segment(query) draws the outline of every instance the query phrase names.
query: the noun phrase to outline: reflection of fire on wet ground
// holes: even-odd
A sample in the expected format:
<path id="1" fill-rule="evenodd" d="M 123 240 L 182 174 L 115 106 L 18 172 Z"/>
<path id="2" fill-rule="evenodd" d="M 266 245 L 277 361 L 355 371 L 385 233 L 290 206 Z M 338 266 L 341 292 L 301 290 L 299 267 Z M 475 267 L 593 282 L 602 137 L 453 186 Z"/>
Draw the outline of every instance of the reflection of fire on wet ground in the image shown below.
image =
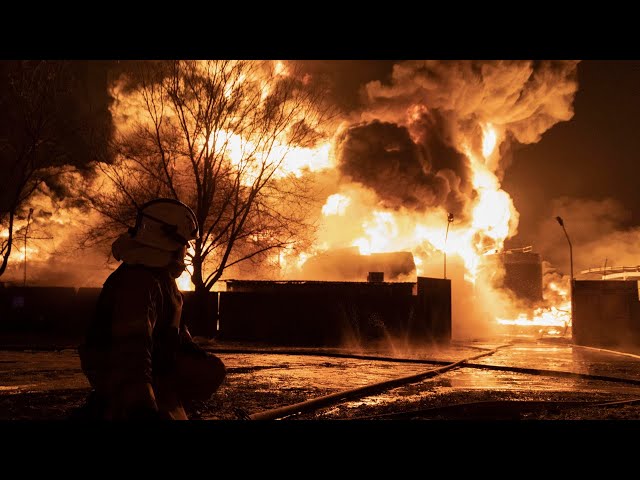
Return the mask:
<path id="1" fill-rule="evenodd" d="M 539 402 L 528 418 L 543 418 L 547 414 L 542 407 L 548 402 L 573 401 L 576 407 L 585 410 L 579 415 L 588 416 L 590 407 L 583 402 L 603 403 L 608 401 L 637 399 L 640 395 L 639 385 L 604 381 L 605 377 L 623 377 L 632 383 L 635 377 L 632 372 L 640 373 L 640 363 L 614 357 L 602 362 L 601 353 L 595 355 L 576 352 L 571 344 L 540 343 L 530 340 L 515 343 L 513 348 L 506 348 L 474 362 L 487 367 L 459 368 L 434 378 L 404 385 L 371 395 L 350 399 L 309 412 L 292 415 L 286 418 L 313 419 L 352 418 L 432 406 L 443 406 L 448 404 L 483 401 L 516 402 Z M 329 361 L 305 361 L 305 380 L 314 385 L 314 395 L 305 395 L 297 389 L 302 386 L 294 381 L 288 393 L 298 392 L 289 398 L 290 403 L 305 402 L 311 399 L 395 377 L 415 374 L 436 366 L 412 365 L 366 360 L 333 359 Z M 426 349 L 422 351 L 404 352 L 404 356 L 416 359 L 436 358 L 454 360 L 469 356 L 473 348 L 489 348 L 497 344 L 483 343 L 440 350 L 436 352 Z M 509 366 L 526 370 L 534 367 L 559 372 L 583 372 L 601 376 L 600 380 L 578 376 L 549 376 L 509 371 Z M 257 406 L 262 410 L 283 407 L 273 403 L 273 384 L 264 390 L 265 402 Z M 640 418 L 640 410 L 629 404 L 622 409 L 626 418 L 633 417 Z M 236 387 L 242 389 L 243 379 L 231 379 Z M 298 376 L 295 367 L 282 375 Z M 286 379 L 281 376 L 276 384 L 289 385 Z M 620 367 L 625 368 L 625 374 L 621 375 Z M 617 415 L 607 409 L 607 415 Z M 505 366 L 505 371 L 494 369 Z M 221 418 L 212 413 L 212 418 Z"/>
<path id="2" fill-rule="evenodd" d="M 527 418 L 569 418 L 567 411 L 552 414 L 543 409 L 544 402 L 607 402 L 617 400 L 631 400 L 640 396 L 640 359 L 604 351 L 585 349 L 566 342 L 537 341 L 521 337 L 508 347 L 432 378 L 405 384 L 369 395 L 338 402 L 288 419 L 344 419 L 465 403 L 493 401 L 502 402 L 542 402 Z M 208 348 L 221 358 L 227 367 L 228 375 L 222 387 L 209 401 L 189 406 L 192 418 L 234 420 L 240 410 L 251 414 L 301 402 L 359 387 L 416 374 L 490 350 L 503 342 L 483 342 L 457 343 L 437 349 L 429 346 L 393 352 L 380 348 L 374 351 L 308 348 L 304 349 L 262 348 L 256 353 L 253 345 L 210 342 Z M 72 350 L 57 351 L 0 351 L 0 410 L 2 418 L 64 418 L 73 407 L 80 405 L 89 389 L 80 368 L 77 354 Z M 640 419 L 640 408 L 631 404 L 615 407 L 580 405 L 580 413 L 573 418 L 593 418 L 594 414 Z M 573 372 L 573 376 L 524 373 L 531 368 L 559 372 Z M 456 410 L 445 415 L 464 415 Z"/>
<path id="3" fill-rule="evenodd" d="M 549 325 L 524 325 L 516 324 L 514 325 L 500 325 L 497 329 L 498 334 L 501 338 L 508 339 L 517 339 L 521 338 L 536 339 L 554 339 L 558 341 L 562 341 L 570 344 L 572 340 L 572 328 L 568 325 L 561 326 Z"/>

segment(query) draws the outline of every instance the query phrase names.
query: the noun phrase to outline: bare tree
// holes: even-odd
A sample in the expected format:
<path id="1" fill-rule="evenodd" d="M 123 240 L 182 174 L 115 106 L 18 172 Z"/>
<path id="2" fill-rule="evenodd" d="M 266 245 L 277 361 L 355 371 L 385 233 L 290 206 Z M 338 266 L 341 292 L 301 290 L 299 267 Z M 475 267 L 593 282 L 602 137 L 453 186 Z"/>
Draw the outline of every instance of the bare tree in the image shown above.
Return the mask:
<path id="1" fill-rule="evenodd" d="M 31 61 L 0 61 L 0 173 L 0 276 L 5 272 L 15 240 L 16 226 L 25 222 L 29 209 L 28 200 L 44 182 L 56 188 L 56 181 L 69 165 L 77 167 L 87 163 L 91 160 L 97 124 L 90 120 L 90 104 L 86 98 L 86 90 L 78 95 L 78 86 L 81 76 L 77 73 L 86 71 L 86 64 L 58 61 Z"/>
<path id="2" fill-rule="evenodd" d="M 118 162 L 100 164 L 101 182 L 89 198 L 96 209 L 104 214 L 105 221 L 91 232 L 91 242 L 103 239 L 133 222 L 136 206 L 161 195 L 181 200 L 193 208 L 198 220 L 200 230 L 191 255 L 193 270 L 192 278 L 196 291 L 209 291 L 227 268 L 274 250 L 297 245 L 313 227 L 307 220 L 312 199 L 308 182 L 302 176 L 286 175 L 285 163 L 293 148 L 313 146 L 324 138 L 321 127 L 332 118 L 332 111 L 323 105 L 321 92 L 311 88 L 296 73 L 282 74 L 268 61 L 190 61 L 150 62 L 130 79 L 119 99 L 121 108 L 128 116 L 125 122 L 121 117 L 115 146 Z"/>

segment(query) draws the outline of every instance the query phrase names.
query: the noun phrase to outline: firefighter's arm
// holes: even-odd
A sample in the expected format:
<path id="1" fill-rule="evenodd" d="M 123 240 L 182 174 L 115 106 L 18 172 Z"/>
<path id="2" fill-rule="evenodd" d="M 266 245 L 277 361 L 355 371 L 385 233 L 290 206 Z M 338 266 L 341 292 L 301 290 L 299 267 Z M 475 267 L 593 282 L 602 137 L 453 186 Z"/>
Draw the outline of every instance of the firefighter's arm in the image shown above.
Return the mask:
<path id="1" fill-rule="evenodd" d="M 152 417 L 158 410 L 152 384 L 152 356 L 153 334 L 161 299 L 161 293 L 158 285 L 151 275 L 144 270 L 132 272 L 116 293 L 113 314 L 112 332 L 114 344 L 112 350 L 114 370 L 112 374 L 112 384 L 119 402 L 117 408 L 118 416 L 139 418 Z"/>

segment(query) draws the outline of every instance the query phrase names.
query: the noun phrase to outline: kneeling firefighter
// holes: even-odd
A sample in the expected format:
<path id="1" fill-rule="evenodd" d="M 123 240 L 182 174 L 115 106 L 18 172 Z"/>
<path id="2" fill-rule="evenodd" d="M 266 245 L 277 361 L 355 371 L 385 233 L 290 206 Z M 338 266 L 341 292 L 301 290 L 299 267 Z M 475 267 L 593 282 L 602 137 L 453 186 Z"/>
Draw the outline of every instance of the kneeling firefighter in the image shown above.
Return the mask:
<path id="1" fill-rule="evenodd" d="M 188 242 L 196 238 L 198 233 L 198 223 L 193 211 L 183 203 L 173 199 L 159 198 L 139 207 L 135 227 L 119 237 L 112 245 L 112 254 L 123 263 L 106 279 L 97 303 L 96 313 L 87 331 L 85 341 L 79 348 L 82 369 L 93 389 L 80 417 L 118 420 L 125 419 L 188 419 L 183 402 L 208 399 L 218 389 L 226 375 L 224 364 L 216 356 L 206 352 L 195 343 L 181 317 L 183 297 L 175 282 L 185 269 L 185 259 Z"/>

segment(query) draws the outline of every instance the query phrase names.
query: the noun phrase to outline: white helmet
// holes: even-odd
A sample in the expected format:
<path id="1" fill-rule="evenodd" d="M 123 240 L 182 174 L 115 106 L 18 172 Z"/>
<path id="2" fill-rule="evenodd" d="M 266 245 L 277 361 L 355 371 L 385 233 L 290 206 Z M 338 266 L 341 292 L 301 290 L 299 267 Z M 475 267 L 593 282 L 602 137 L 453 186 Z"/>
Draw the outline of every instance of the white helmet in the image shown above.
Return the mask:
<path id="1" fill-rule="evenodd" d="M 138 243 L 167 251 L 173 251 L 188 244 L 190 240 L 196 239 L 198 234 L 198 222 L 192 209 L 185 204 L 177 200 L 169 198 L 159 198 L 146 203 L 138 209 L 135 227 L 129 229 L 130 236 Z"/>

